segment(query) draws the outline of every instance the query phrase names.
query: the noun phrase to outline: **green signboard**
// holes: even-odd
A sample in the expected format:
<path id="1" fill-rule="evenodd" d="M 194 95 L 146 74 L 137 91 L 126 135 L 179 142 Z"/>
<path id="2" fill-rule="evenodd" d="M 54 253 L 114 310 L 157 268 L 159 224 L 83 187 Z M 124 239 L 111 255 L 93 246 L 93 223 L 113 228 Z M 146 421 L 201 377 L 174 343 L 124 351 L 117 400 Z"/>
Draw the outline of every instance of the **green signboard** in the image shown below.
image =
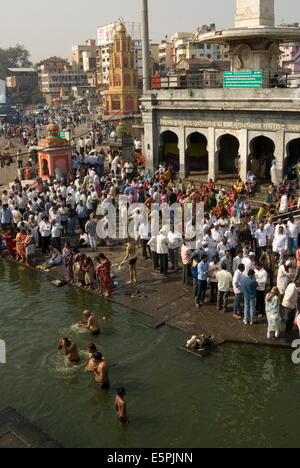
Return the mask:
<path id="1" fill-rule="evenodd" d="M 232 88 L 259 89 L 263 87 L 263 71 L 239 71 L 237 72 L 224 72 L 224 88 Z"/>
<path id="2" fill-rule="evenodd" d="M 60 131 L 60 136 L 59 134 L 60 138 L 66 139 L 65 138 L 65 132 L 64 131 Z"/>

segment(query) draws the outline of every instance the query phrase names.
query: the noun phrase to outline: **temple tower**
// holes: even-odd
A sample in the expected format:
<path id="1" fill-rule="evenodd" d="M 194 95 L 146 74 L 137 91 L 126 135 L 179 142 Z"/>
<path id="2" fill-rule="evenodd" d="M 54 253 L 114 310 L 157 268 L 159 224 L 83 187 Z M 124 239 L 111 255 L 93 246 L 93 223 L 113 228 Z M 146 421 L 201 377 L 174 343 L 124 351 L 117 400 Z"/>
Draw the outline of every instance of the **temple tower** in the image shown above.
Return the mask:
<path id="1" fill-rule="evenodd" d="M 139 104 L 138 99 L 139 95 L 138 90 L 138 82 L 137 71 L 135 67 L 135 63 L 131 37 L 127 35 L 125 26 L 121 23 L 117 29 L 115 36 L 110 59 L 109 90 L 103 92 L 104 100 L 104 105 L 107 114 L 129 115 L 137 112 Z"/>

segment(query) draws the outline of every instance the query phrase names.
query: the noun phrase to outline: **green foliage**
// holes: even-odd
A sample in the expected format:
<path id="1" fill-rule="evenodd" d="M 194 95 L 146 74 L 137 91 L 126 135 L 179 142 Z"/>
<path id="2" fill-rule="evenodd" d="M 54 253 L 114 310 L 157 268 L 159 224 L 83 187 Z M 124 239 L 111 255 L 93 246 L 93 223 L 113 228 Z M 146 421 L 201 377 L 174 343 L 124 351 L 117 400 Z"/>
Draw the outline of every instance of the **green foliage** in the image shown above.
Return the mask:
<path id="1" fill-rule="evenodd" d="M 30 60 L 30 55 L 29 51 L 25 49 L 23 45 L 18 44 L 14 47 L 10 47 L 6 49 L 0 48 L 0 78 L 5 80 L 8 75 L 8 68 L 29 67 L 33 66 Z"/>

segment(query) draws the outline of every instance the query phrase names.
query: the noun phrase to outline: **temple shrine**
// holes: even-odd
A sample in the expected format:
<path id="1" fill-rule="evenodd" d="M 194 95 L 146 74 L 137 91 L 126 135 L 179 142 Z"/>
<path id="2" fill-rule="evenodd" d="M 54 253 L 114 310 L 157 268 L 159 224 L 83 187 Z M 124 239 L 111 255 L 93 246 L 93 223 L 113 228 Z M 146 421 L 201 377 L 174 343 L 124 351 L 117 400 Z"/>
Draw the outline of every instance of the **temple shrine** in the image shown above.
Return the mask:
<path id="1" fill-rule="evenodd" d="M 117 28 L 111 54 L 110 63 L 109 90 L 103 92 L 104 101 L 105 113 L 111 115 L 115 114 L 122 115 L 130 115 L 136 113 L 139 107 L 138 76 L 135 67 L 135 63 L 131 37 L 127 35 L 125 26 L 121 23 Z"/>
<path id="2" fill-rule="evenodd" d="M 59 125 L 52 123 L 48 126 L 48 135 L 46 138 L 39 140 L 39 176 L 44 179 L 48 179 L 52 177 L 58 178 L 67 175 L 72 170 L 72 151 L 73 149 L 70 145 L 69 141 L 60 137 Z"/>

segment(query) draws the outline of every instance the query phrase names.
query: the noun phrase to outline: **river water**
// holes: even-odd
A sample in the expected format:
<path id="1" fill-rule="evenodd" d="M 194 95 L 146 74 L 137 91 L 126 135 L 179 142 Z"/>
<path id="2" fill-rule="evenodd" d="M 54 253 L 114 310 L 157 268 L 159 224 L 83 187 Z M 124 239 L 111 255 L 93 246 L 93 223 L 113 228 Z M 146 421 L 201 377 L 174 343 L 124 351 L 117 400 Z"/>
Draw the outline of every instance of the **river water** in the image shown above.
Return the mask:
<path id="1" fill-rule="evenodd" d="M 167 327 L 156 330 L 146 327 L 150 322 L 149 318 L 116 305 L 111 305 L 84 292 L 69 287 L 57 289 L 40 273 L 30 272 L 22 266 L 16 266 L 0 260 L 0 338 L 7 343 L 7 365 L 0 365 L 0 409 L 11 405 L 66 447 L 101 447 L 126 448 L 146 447 L 169 448 L 217 447 L 295 447 L 299 446 L 298 423 L 300 412 L 300 367 L 292 364 L 290 351 L 264 347 L 224 345 L 210 358 L 201 360 L 177 349 L 187 338 L 184 333 Z M 110 376 L 112 387 L 110 392 L 102 393 L 96 390 L 92 378 L 83 371 L 86 345 L 92 340 L 89 334 L 76 332 L 72 327 L 81 317 L 81 312 L 87 308 L 93 309 L 101 320 L 103 334 L 94 340 L 111 365 Z M 56 349 L 58 338 L 66 335 L 75 339 L 82 353 L 82 367 L 68 367 Z M 114 408 L 115 388 L 120 385 L 126 386 L 130 425 L 124 428 L 117 423 Z"/>

